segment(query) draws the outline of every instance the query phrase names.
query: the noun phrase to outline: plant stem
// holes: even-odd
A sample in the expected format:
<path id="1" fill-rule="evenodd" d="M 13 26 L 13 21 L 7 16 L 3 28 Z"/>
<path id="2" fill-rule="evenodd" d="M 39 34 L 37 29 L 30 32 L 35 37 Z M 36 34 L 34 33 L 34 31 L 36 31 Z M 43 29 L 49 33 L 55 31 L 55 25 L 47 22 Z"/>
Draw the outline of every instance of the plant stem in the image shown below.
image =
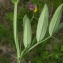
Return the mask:
<path id="1" fill-rule="evenodd" d="M 49 37 L 48 37 L 43 40 L 39 42 L 38 42 L 26 51 L 25 52 L 26 48 L 21 55 L 21 57 L 22 57 L 31 50 L 38 45 L 51 37 L 50 35 Z"/>
<path id="2" fill-rule="evenodd" d="M 31 22 L 32 22 L 34 17 L 34 12 L 33 15 L 30 21 Z"/>
<path id="3" fill-rule="evenodd" d="M 17 53 L 17 63 L 20 63 L 19 56 L 20 58 L 20 53 L 18 40 L 17 29 L 17 7 L 18 3 L 16 3 L 18 2 L 14 3 L 14 19 L 13 23 L 14 33 L 14 38 L 16 47 Z"/>
<path id="4" fill-rule="evenodd" d="M 20 63 L 21 62 L 18 58 L 17 61 L 17 63 Z"/>
<path id="5" fill-rule="evenodd" d="M 27 52 L 31 50 L 38 45 L 46 40 L 50 38 L 50 36 L 45 39 L 39 42 L 38 42 L 30 48 Z"/>

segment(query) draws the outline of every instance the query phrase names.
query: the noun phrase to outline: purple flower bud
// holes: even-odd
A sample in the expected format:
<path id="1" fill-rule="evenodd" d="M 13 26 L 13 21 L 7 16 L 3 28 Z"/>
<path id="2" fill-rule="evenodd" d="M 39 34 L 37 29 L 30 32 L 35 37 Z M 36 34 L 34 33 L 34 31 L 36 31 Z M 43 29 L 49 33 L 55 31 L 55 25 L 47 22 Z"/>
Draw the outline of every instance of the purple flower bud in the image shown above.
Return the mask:
<path id="1" fill-rule="evenodd" d="M 37 6 L 36 3 L 35 5 L 34 3 L 34 10 Z"/>
<path id="2" fill-rule="evenodd" d="M 29 10 L 34 10 L 36 8 L 36 4 L 30 4 L 29 6 Z"/>

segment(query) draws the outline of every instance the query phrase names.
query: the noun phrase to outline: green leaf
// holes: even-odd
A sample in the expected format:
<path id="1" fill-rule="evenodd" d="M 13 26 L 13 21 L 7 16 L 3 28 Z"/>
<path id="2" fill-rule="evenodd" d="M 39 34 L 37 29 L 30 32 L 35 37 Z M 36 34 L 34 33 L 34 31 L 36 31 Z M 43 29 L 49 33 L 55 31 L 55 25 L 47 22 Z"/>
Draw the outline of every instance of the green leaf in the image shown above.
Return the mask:
<path id="1" fill-rule="evenodd" d="M 63 28 L 63 23 L 60 23 L 56 31 L 56 32 Z"/>
<path id="2" fill-rule="evenodd" d="M 63 4 L 61 4 L 57 9 L 54 14 L 51 20 L 49 27 L 49 33 L 51 37 L 53 33 L 54 34 L 60 22 L 61 17 L 62 13 Z"/>
<path id="3" fill-rule="evenodd" d="M 37 42 L 41 41 L 44 37 L 46 33 L 48 24 L 48 16 L 49 18 L 48 8 L 46 4 L 45 5 L 43 9 L 39 18 L 39 21 L 38 22 L 36 34 Z"/>
<path id="4" fill-rule="evenodd" d="M 63 52 L 63 45 L 61 45 L 60 51 Z"/>
<path id="5" fill-rule="evenodd" d="M 23 30 L 24 28 L 23 36 L 23 40 L 25 48 L 28 46 L 30 46 L 31 42 L 32 34 L 31 30 L 31 26 L 29 18 L 28 18 L 26 14 L 23 19 Z"/>

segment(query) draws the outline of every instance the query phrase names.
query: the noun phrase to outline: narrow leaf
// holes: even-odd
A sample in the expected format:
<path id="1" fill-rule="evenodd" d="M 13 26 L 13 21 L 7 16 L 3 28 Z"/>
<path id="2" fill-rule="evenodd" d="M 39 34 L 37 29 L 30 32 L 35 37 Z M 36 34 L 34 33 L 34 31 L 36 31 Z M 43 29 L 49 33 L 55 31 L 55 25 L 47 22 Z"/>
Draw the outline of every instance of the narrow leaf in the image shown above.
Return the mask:
<path id="1" fill-rule="evenodd" d="M 62 9 L 63 5 L 62 3 L 57 9 L 54 14 L 51 20 L 49 27 L 49 33 L 51 37 L 53 33 L 54 34 L 60 22 L 61 17 L 62 13 Z"/>
<path id="2" fill-rule="evenodd" d="M 63 28 L 63 23 L 60 23 L 56 31 L 56 32 Z"/>
<path id="3" fill-rule="evenodd" d="M 31 27 L 29 18 L 28 18 L 26 14 L 23 19 L 23 30 L 24 28 L 23 36 L 23 40 L 25 48 L 28 46 L 30 46 L 31 42 L 32 35 L 31 31 Z"/>
<path id="4" fill-rule="evenodd" d="M 44 37 L 46 33 L 48 24 L 48 16 L 49 18 L 48 8 L 46 4 L 45 5 L 43 9 L 39 18 L 39 21 L 38 22 L 36 34 L 37 42 L 41 41 Z"/>

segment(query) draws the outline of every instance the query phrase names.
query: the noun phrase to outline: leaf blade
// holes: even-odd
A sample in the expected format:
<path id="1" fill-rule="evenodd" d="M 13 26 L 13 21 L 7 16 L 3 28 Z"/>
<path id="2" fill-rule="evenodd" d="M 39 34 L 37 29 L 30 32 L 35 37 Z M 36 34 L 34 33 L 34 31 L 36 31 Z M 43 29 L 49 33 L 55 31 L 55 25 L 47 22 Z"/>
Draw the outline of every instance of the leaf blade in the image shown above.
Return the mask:
<path id="1" fill-rule="evenodd" d="M 23 40 L 25 48 L 28 46 L 30 46 L 31 42 L 32 34 L 31 30 L 31 26 L 29 18 L 28 18 L 26 14 L 23 19 L 23 30 L 24 28 L 23 35 Z"/>
<path id="2" fill-rule="evenodd" d="M 42 12 L 41 11 L 41 15 L 40 15 L 37 27 L 36 38 L 37 38 L 37 42 L 41 41 L 44 37 L 45 36 L 48 24 L 48 16 L 49 18 L 48 8 L 46 4 L 45 5 Z"/>
<path id="3" fill-rule="evenodd" d="M 56 32 L 63 28 L 63 22 L 61 23 L 60 23 L 56 31 Z"/>
<path id="4" fill-rule="evenodd" d="M 63 5 L 62 3 L 57 9 L 54 14 L 51 20 L 49 27 L 49 33 L 51 37 L 53 33 L 54 34 L 60 22 L 61 17 L 62 13 L 62 9 Z"/>

